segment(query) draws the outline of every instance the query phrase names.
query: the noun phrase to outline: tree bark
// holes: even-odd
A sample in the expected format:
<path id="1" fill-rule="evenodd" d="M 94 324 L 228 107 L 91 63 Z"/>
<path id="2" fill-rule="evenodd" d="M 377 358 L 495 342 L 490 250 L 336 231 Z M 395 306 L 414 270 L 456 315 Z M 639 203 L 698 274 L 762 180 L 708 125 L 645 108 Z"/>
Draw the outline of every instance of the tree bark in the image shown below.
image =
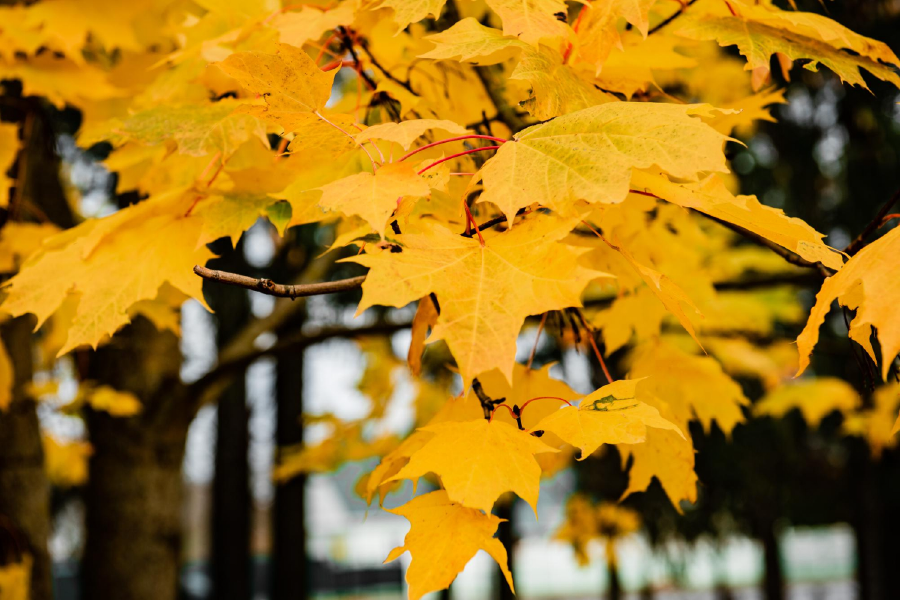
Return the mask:
<path id="1" fill-rule="evenodd" d="M 856 533 L 858 563 L 857 572 L 861 600 L 883 600 L 887 598 L 882 583 L 885 579 L 881 569 L 884 562 L 882 551 L 883 547 L 882 532 L 885 524 L 883 517 L 884 512 L 878 485 L 877 465 L 867 454 L 863 459 L 858 487 L 858 515 L 855 529 Z"/>
<path id="2" fill-rule="evenodd" d="M 306 476 L 300 475 L 287 481 L 276 483 L 274 504 L 272 514 L 273 521 L 272 564 L 273 600 L 304 600 L 309 597 L 310 588 L 308 571 L 309 563 L 306 545 L 305 506 L 305 492 Z M 279 357 L 276 371 L 277 423 L 276 440 L 278 448 L 300 444 L 303 440 L 303 427 L 301 419 L 303 408 L 303 380 L 304 358 L 302 350 L 292 354 Z"/>
<path id="3" fill-rule="evenodd" d="M 215 476 L 213 485 L 211 539 L 213 596 L 216 600 L 246 600 L 251 597 L 251 558 L 250 553 L 252 501 L 249 486 L 250 469 L 248 460 L 249 440 L 248 424 L 250 415 L 247 400 L 245 369 L 236 369 L 230 382 L 218 401 L 216 448 L 215 453 Z M 250 316 L 249 293 L 242 289 L 219 285 L 209 287 L 208 299 L 218 322 L 217 338 L 220 351 L 243 328 Z M 211 266 L 245 273 L 249 266 L 243 258 L 242 245 L 238 244 L 236 249 L 223 249 L 221 258 L 214 261 Z"/>
<path id="4" fill-rule="evenodd" d="M 194 412 L 184 393 L 185 388 L 177 378 L 181 359 L 176 336 L 169 332 L 158 332 L 146 319 L 140 318 L 116 335 L 113 341 L 90 357 L 90 377 L 117 389 L 134 393 L 142 402 L 144 408 L 138 416 L 127 418 L 115 418 L 105 413 L 87 411 L 86 419 L 94 452 L 89 463 L 89 481 L 85 492 L 86 510 L 86 539 L 82 568 L 83 597 L 92 600 L 175 600 L 178 594 L 182 525 L 182 464 L 188 427 Z"/>
<path id="5" fill-rule="evenodd" d="M 31 600 L 52 600 L 52 566 L 47 547 L 50 532 L 49 513 L 50 489 L 44 468 L 41 435 L 34 401 L 25 395 L 24 386 L 32 380 L 31 330 L 34 320 L 30 317 L 22 317 L 6 322 L 2 327 L 2 338 L 11 360 L 14 377 L 12 401 L 7 410 L 0 412 L 0 516 L 6 517 L 24 538 L 29 552 L 33 556 Z"/>

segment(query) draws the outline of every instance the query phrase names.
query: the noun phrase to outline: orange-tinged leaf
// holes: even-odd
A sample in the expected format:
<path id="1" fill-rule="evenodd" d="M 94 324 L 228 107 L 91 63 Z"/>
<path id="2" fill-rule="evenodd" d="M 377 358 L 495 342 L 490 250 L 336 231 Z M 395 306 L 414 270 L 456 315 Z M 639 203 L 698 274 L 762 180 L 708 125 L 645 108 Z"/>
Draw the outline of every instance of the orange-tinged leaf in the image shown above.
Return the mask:
<path id="1" fill-rule="evenodd" d="M 430 188 L 425 180 L 416 173 L 415 165 L 410 162 L 397 162 L 384 165 L 374 173 L 362 172 L 337 180 L 319 188 L 322 192 L 318 204 L 327 210 L 338 211 L 348 216 L 357 215 L 364 219 L 383 239 L 389 218 L 397 208 L 401 199 L 406 196 L 421 197 L 429 195 Z"/>
<path id="2" fill-rule="evenodd" d="M 494 157 L 487 161 L 480 172 L 485 188 L 479 202 L 491 202 L 498 206 L 511 222 L 516 211 L 535 202 L 563 213 L 571 212 L 573 203 L 581 199 L 589 202 L 618 203 L 626 198 L 634 169 L 658 166 L 671 175 L 679 178 L 696 179 L 700 173 L 712 171 L 727 172 L 723 151 L 726 138 L 694 116 L 713 114 L 713 109 L 705 106 L 615 102 L 584 109 L 526 129 L 516 135 L 514 141 L 503 144 Z"/>
<path id="3" fill-rule="evenodd" d="M 900 351 L 900 313 L 897 309 L 897 304 L 900 299 L 900 279 L 897 275 L 897 258 L 900 254 L 900 229 L 895 228 L 882 237 L 865 247 L 848 261 L 835 275 L 826 279 L 818 294 L 807 324 L 797 340 L 800 359 L 798 374 L 802 373 L 809 365 L 810 355 L 818 340 L 818 332 L 834 300 L 856 312 L 850 324 L 849 336 L 863 347 L 875 362 L 879 360 L 869 339 L 873 328 L 876 330 L 881 349 L 882 375 L 886 379 L 893 360 Z"/>
<path id="4" fill-rule="evenodd" d="M 490 512 L 496 500 L 505 492 L 512 491 L 532 506 L 536 513 L 541 469 L 534 457 L 535 454 L 558 451 L 536 438 L 506 423 L 497 421 L 489 422 L 483 418 L 473 421 L 440 423 L 426 426 L 420 429 L 435 435 L 424 446 L 412 455 L 409 463 L 391 479 L 416 479 L 430 472 L 438 475 L 450 499 L 465 506 Z"/>
<path id="5" fill-rule="evenodd" d="M 879 457 L 885 448 L 896 447 L 900 441 L 896 435 L 900 430 L 900 417 L 895 421 L 893 427 L 890 422 L 894 421 L 900 404 L 900 384 L 893 382 L 876 389 L 872 396 L 872 408 L 847 417 L 844 422 L 844 430 L 847 434 L 860 436 L 865 438 L 869 445 L 873 456 Z"/>
<path id="6" fill-rule="evenodd" d="M 0 341 L 0 411 L 7 409 L 12 400 L 12 390 L 14 383 L 14 375 L 13 366 L 4 342 Z"/>
<path id="7" fill-rule="evenodd" d="M 485 247 L 477 239 L 462 237 L 435 223 L 422 221 L 419 229 L 395 237 L 402 246 L 401 253 L 379 248 L 348 260 L 370 267 L 357 314 L 374 305 L 402 307 L 431 293 L 437 296 L 440 312 L 430 340 L 446 340 L 466 384 L 483 372 L 498 368 L 510 381 L 515 360 L 516 339 L 526 316 L 580 304 L 580 296 L 589 280 L 605 275 L 577 265 L 578 255 L 585 250 L 560 243 L 578 221 L 537 214 L 505 233 L 485 234 Z"/>
<path id="8" fill-rule="evenodd" d="M 308 41 L 317 40 L 325 33 L 341 25 L 349 25 L 353 23 L 354 17 L 354 7 L 352 2 L 345 1 L 332 8 L 324 8 L 317 6 L 302 6 L 299 11 L 289 11 L 279 12 L 269 24 L 274 29 L 278 31 L 280 42 L 298 47 Z"/>
<path id="9" fill-rule="evenodd" d="M 577 408 L 566 406 L 555 411 L 536 424 L 534 429 L 553 433 L 571 445 L 581 449 L 579 460 L 584 460 L 604 444 L 639 443 L 645 441 L 648 427 L 669 429 L 683 435 L 676 425 L 662 418 L 657 409 L 637 399 L 638 380 L 619 380 L 600 388 L 583 399 Z"/>
<path id="10" fill-rule="evenodd" d="M 411 373 L 417 376 L 421 373 L 422 361 L 422 357 L 425 347 L 425 342 L 429 329 L 433 327 L 436 322 L 439 315 L 434 303 L 429 295 L 424 297 L 419 301 L 416 313 L 413 319 L 411 330 L 411 340 L 407 360 Z"/>
<path id="11" fill-rule="evenodd" d="M 412 559 L 406 575 L 410 600 L 417 600 L 427 593 L 449 587 L 456 576 L 479 550 L 485 550 L 499 565 L 509 586 L 513 589 L 513 580 L 507 564 L 507 553 L 502 543 L 493 536 L 503 519 L 451 501 L 445 491 L 439 490 L 415 498 L 404 505 L 388 511 L 409 519 L 411 529 L 405 538 L 403 546 L 393 549 L 385 560 L 385 564 L 396 559 L 406 551 L 410 552 Z"/>

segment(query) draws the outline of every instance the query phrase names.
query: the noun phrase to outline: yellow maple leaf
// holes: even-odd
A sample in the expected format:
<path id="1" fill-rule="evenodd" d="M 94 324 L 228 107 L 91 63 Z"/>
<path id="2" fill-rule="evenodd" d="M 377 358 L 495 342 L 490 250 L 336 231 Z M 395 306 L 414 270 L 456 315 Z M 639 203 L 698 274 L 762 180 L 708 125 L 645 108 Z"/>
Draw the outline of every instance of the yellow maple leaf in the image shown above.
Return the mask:
<path id="1" fill-rule="evenodd" d="M 14 182 L 6 176 L 7 171 L 11 168 L 17 156 L 20 144 L 18 138 L 18 126 L 13 124 L 0 123 L 0 208 L 4 208 L 8 205 L 9 195 L 9 189 Z"/>
<path id="2" fill-rule="evenodd" d="M 505 492 L 512 491 L 532 506 L 536 515 L 541 469 L 534 457 L 535 453 L 558 452 L 537 438 L 506 423 L 489 421 L 482 419 L 460 422 L 447 422 L 424 426 L 421 430 L 434 434 L 419 450 L 413 453 L 408 463 L 392 479 L 416 479 L 428 473 L 434 473 L 440 477 L 450 499 L 465 506 L 490 512 L 496 500 Z"/>
<path id="3" fill-rule="evenodd" d="M 570 30 L 566 24 L 558 18 L 559 14 L 565 15 L 567 10 L 566 4 L 560 0 L 486 0 L 489 7 L 500 16 L 503 26 L 503 31 L 505 35 L 515 36 L 530 44 L 537 44 L 542 38 L 559 38 L 568 36 Z"/>
<path id="4" fill-rule="evenodd" d="M 44 434 L 42 440 L 45 469 L 48 478 L 54 486 L 65 488 L 81 486 L 88 480 L 88 460 L 94 449 L 89 443 L 80 441 L 65 442 L 57 440 L 53 436 Z M 5 598 L 1 592 L 0 598 Z"/>
<path id="5" fill-rule="evenodd" d="M 577 407 L 569 406 L 558 409 L 536 424 L 534 429 L 553 433 L 571 445 L 581 449 L 579 460 L 584 460 L 604 444 L 639 443 L 645 440 L 648 427 L 669 429 L 683 435 L 676 425 L 661 417 L 657 409 L 638 399 L 638 380 L 619 380 L 602 387 L 584 398 Z"/>
<path id="6" fill-rule="evenodd" d="M 433 119 L 415 119 L 397 123 L 391 122 L 379 124 L 368 128 L 354 136 L 358 143 L 373 139 L 387 140 L 401 145 L 407 151 L 415 140 L 431 130 L 439 130 L 456 135 L 466 135 L 470 130 L 452 121 Z"/>
<path id="7" fill-rule="evenodd" d="M 652 404 L 657 397 L 669 405 L 674 422 L 683 431 L 688 431 L 688 422 L 696 417 L 708 432 L 714 420 L 727 436 L 736 424 L 745 420 L 740 407 L 750 404 L 740 386 L 723 372 L 721 367 L 713 358 L 689 354 L 666 342 L 659 342 L 639 349 L 629 374 L 633 378 L 647 378 L 642 384 L 642 391 L 650 396 L 647 401 Z"/>
<path id="8" fill-rule="evenodd" d="M 445 491 L 441 490 L 420 496 L 389 512 L 405 517 L 410 521 L 410 530 L 404 540 L 404 545 L 393 549 L 384 562 L 393 561 L 408 550 L 413 558 L 405 576 L 409 587 L 409 600 L 417 600 L 427 593 L 449 587 L 456 576 L 479 550 L 484 550 L 498 563 L 509 586 L 513 589 L 512 575 L 508 567 L 507 553 L 503 544 L 493 536 L 503 519 L 451 501 Z M 448 537 L 444 532 L 453 532 Z"/>
<path id="9" fill-rule="evenodd" d="M 383 239 L 389 217 L 397 209 L 400 199 L 405 196 L 418 197 L 426 196 L 431 192 L 427 182 L 417 174 L 415 164 L 408 162 L 387 163 L 374 173 L 361 172 L 330 183 L 318 188 L 322 193 L 318 203 L 327 210 L 338 211 L 346 215 L 357 215 L 364 219 Z"/>
<path id="10" fill-rule="evenodd" d="M 18 562 L 13 562 L 0 567 L 0 599 L 5 600 L 29 600 L 31 597 L 31 579 L 33 559 L 30 554 L 25 553 Z"/>
<path id="11" fill-rule="evenodd" d="M 570 212 L 575 201 L 615 203 L 623 201 L 628 194 L 633 170 L 656 165 L 672 176 L 694 180 L 700 173 L 713 171 L 728 172 L 722 150 L 726 138 L 694 116 L 714 114 L 712 108 L 705 106 L 615 102 L 580 110 L 526 129 L 516 135 L 514 141 L 503 144 L 494 157 L 488 160 L 479 173 L 484 183 L 484 191 L 478 201 L 495 203 L 511 222 L 518 209 L 536 202 L 554 210 Z"/>
<path id="12" fill-rule="evenodd" d="M 14 383 L 14 372 L 11 360 L 5 345 L 1 340 L 0 342 L 0 411 L 7 409 L 12 400 L 12 391 Z"/>
<path id="13" fill-rule="evenodd" d="M 849 416 L 845 419 L 843 429 L 847 434 L 859 436 L 865 438 L 869 445 L 873 456 L 880 457 L 884 449 L 896 447 L 900 439 L 896 435 L 900 430 L 900 418 L 891 426 L 892 422 L 900 404 L 900 384 L 894 382 L 877 388 L 872 396 L 872 408 Z"/>
<path id="14" fill-rule="evenodd" d="M 839 269 L 843 263 L 842 255 L 822 242 L 823 236 L 800 219 L 788 217 L 780 210 L 761 204 L 755 196 L 734 196 L 725 186 L 720 177 L 712 176 L 698 183 L 674 183 L 665 176 L 644 171 L 635 171 L 632 180 L 634 188 L 648 192 L 675 204 L 696 210 L 746 229 L 782 246 L 811 262 L 820 262 L 830 268 Z"/>
<path id="15" fill-rule="evenodd" d="M 690 438 L 679 436 L 675 432 L 658 429 L 648 429 L 646 440 L 641 444 L 618 445 L 623 469 L 630 458 L 634 460 L 628 473 L 629 482 L 622 499 L 635 492 L 646 491 L 654 477 L 658 480 L 676 510 L 682 512 L 680 504 L 682 500 L 694 503 L 697 499 L 697 484 L 698 478 L 694 470 L 695 460 L 695 452 Z"/>
<path id="16" fill-rule="evenodd" d="M 736 0 L 732 5 L 736 14 L 728 14 L 724 6 L 718 6 L 715 11 L 706 12 L 691 10 L 677 20 L 675 33 L 692 39 L 717 41 L 721 46 L 736 45 L 740 53 L 747 58 L 747 69 L 768 74 L 771 57 L 776 54 L 788 61 L 810 60 L 804 67 L 815 72 L 820 63 L 836 73 L 843 81 L 868 89 L 859 69 L 865 69 L 878 78 L 900 87 L 900 77 L 892 67 L 900 67 L 900 60 L 886 45 L 856 34 L 825 17 L 805 13 L 784 11 L 761 5 L 753 5 Z"/>
<path id="17" fill-rule="evenodd" d="M 127 310 L 135 303 L 156 297 L 160 288 L 166 281 L 190 297 L 203 301 L 201 280 L 192 273 L 192 266 L 205 263 L 213 255 L 205 246 L 197 247 L 202 225 L 201 219 L 184 215 L 192 204 L 193 196 L 177 189 L 169 193 L 145 200 L 103 219 L 89 220 L 72 229 L 64 231 L 48 239 L 40 250 L 27 261 L 19 273 L 5 284 L 8 294 L 2 305 L 4 311 L 14 316 L 29 313 L 38 315 L 37 328 L 59 308 L 70 294 L 79 296 L 78 307 L 70 326 L 66 343 L 60 351 L 60 355 L 82 345 L 95 346 L 129 321 Z M 123 262 L 123 256 L 132 258 Z"/>
<path id="18" fill-rule="evenodd" d="M 809 365 L 810 355 L 818 340 L 818 332 L 834 300 L 856 312 L 850 324 L 849 337 L 861 345 L 877 364 L 878 358 L 870 340 L 872 329 L 876 329 L 881 349 L 882 376 L 886 379 L 893 360 L 900 351 L 900 312 L 895 307 L 900 294 L 900 280 L 896 273 L 896 257 L 900 255 L 900 229 L 895 228 L 882 237 L 865 247 L 848 261 L 835 275 L 826 279 L 818 294 L 807 323 L 797 340 L 800 358 L 798 374 L 802 373 Z"/>
<path id="19" fill-rule="evenodd" d="M 366 499 L 369 504 L 377 491 L 382 490 L 382 500 L 383 502 L 384 487 L 409 461 L 410 457 L 419 450 L 435 435 L 431 432 L 420 428 L 411 433 L 399 446 L 384 456 L 379 464 L 371 473 L 366 483 Z M 483 420 L 483 414 L 479 404 L 469 397 L 451 397 L 445 401 L 438 412 L 428 421 L 428 425 L 435 425 L 441 423 Z"/>
<path id="20" fill-rule="evenodd" d="M 240 52 L 232 54 L 218 65 L 225 73 L 234 78 L 246 89 L 263 97 L 266 105 L 265 110 L 260 114 L 279 124 L 287 131 L 293 131 L 304 124 L 316 119 L 314 113 L 322 110 L 329 99 L 336 71 L 323 72 L 303 49 L 286 44 L 277 44 L 277 54 L 258 52 Z"/>
<path id="21" fill-rule="evenodd" d="M 623 46 L 618 27 L 619 21 L 623 18 L 636 27 L 645 38 L 649 29 L 649 12 L 656 0 L 608 0 L 608 1 L 589 4 L 584 7 L 585 12 L 580 19 L 577 35 L 577 52 L 582 59 L 592 64 L 597 73 L 601 72 L 607 59 L 614 48 Z"/>
<path id="22" fill-rule="evenodd" d="M 228 158 L 246 141 L 255 138 L 263 144 L 268 145 L 264 123 L 251 115 L 234 112 L 241 105 L 236 101 L 225 99 L 213 104 L 176 106 L 160 105 L 124 119 L 98 124 L 81 132 L 79 143 L 89 146 L 100 141 L 108 141 L 118 146 L 130 141 L 134 141 L 146 146 L 156 146 L 171 140 L 176 144 L 179 153 L 194 156 L 208 156 L 218 152 Z"/>
<path id="23" fill-rule="evenodd" d="M 402 245 L 402 253 L 381 248 L 347 260 L 370 267 L 357 314 L 374 305 L 402 307 L 431 293 L 437 296 L 441 312 L 429 340 L 446 340 L 466 384 L 481 373 L 496 368 L 511 380 L 519 330 L 527 316 L 580 304 L 581 293 L 590 280 L 605 275 L 577 265 L 577 256 L 584 251 L 560 243 L 577 221 L 544 215 L 526 220 L 510 231 L 485 235 L 484 247 L 476 238 L 462 237 L 437 224 L 423 221 L 419 229 L 395 237 Z"/>
<path id="24" fill-rule="evenodd" d="M 783 385 L 771 391 L 754 405 L 754 413 L 761 415 L 770 415 L 776 417 L 782 417 L 795 408 L 799 410 L 811 427 L 817 427 L 824 417 L 835 411 L 848 414 L 860 405 L 860 396 L 846 381 L 832 377 L 818 377 Z"/>
<path id="25" fill-rule="evenodd" d="M 7 222 L 0 230 L 0 272 L 11 273 L 17 270 L 23 261 L 39 249 L 44 240 L 60 230 L 52 224 L 46 223 L 41 224 L 18 222 Z M 2 140 L 0 140 L 0 152 L 2 152 Z M 0 175 L 0 185 L 2 185 L 2 175 Z M 1 195 L 5 190 L 0 190 Z"/>
<path id="26" fill-rule="evenodd" d="M 281 11 L 267 24 L 279 32 L 279 42 L 299 47 L 308 41 L 318 40 L 325 33 L 341 25 L 349 25 L 353 23 L 354 17 L 354 1 L 343 1 L 332 7 L 308 6 L 302 6 L 299 11 Z"/>

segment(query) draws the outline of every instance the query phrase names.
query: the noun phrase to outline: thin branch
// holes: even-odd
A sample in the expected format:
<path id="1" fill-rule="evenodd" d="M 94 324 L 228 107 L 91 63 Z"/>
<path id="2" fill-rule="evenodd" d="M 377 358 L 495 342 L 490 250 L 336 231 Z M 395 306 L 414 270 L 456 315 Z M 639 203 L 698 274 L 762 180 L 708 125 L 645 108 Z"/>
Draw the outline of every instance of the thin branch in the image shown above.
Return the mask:
<path id="1" fill-rule="evenodd" d="M 379 69 L 385 77 L 401 86 L 411 93 L 415 93 L 410 83 L 399 79 L 393 75 L 377 60 L 368 47 L 368 42 L 362 39 L 360 46 L 369 59 L 372 65 Z"/>
<path id="2" fill-rule="evenodd" d="M 687 8 L 697 2 L 697 0 L 691 0 L 685 4 L 675 13 L 652 28 L 648 32 L 648 36 L 660 30 L 665 27 L 684 13 Z"/>
<path id="3" fill-rule="evenodd" d="M 844 250 L 845 253 L 851 256 L 855 255 L 865 244 L 865 240 L 869 237 L 883 225 L 885 218 L 893 207 L 900 199 L 900 190 L 898 190 L 880 210 L 873 220 L 869 223 L 860 235 L 849 244 Z"/>
<path id="4" fill-rule="evenodd" d="M 576 313 L 588 335 L 589 342 L 608 382 L 611 384 L 614 380 L 607 367 L 603 356 L 596 343 L 596 333 L 593 328 L 589 326 L 582 312 L 577 308 L 572 310 Z"/>
<path id="5" fill-rule="evenodd" d="M 507 101 L 502 91 L 505 86 L 505 78 L 497 71 L 497 67 L 475 67 L 474 71 L 479 78 L 488 96 L 494 105 L 497 112 L 496 119 L 505 124 L 511 133 L 516 133 L 525 128 L 527 124 Z"/>
<path id="6" fill-rule="evenodd" d="M 205 279 L 243 288 L 273 296 L 293 299 L 303 297 L 336 293 L 355 289 L 361 286 L 366 279 L 365 275 L 352 278 L 329 282 L 289 285 L 276 283 L 268 279 L 257 279 L 229 272 L 209 269 L 198 265 L 193 270 L 195 274 Z"/>

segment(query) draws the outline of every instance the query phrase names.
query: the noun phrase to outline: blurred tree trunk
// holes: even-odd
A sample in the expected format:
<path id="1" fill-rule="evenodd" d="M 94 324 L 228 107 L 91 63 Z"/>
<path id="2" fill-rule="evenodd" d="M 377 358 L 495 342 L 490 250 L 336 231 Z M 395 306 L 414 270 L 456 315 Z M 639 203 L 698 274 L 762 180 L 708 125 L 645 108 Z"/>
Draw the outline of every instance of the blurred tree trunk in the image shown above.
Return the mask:
<path id="1" fill-rule="evenodd" d="M 34 320 L 27 316 L 8 321 L 2 325 L 2 339 L 10 357 L 14 378 L 12 402 L 6 410 L 0 413 L 0 514 L 10 520 L 27 543 L 27 549 L 33 557 L 31 600 L 52 600 L 52 566 L 47 547 L 47 541 L 50 534 L 49 507 L 49 485 L 44 471 L 42 442 L 34 401 L 25 394 L 24 386 L 31 382 L 33 372 L 31 336 Z"/>
<path id="2" fill-rule="evenodd" d="M 218 404 L 215 456 L 215 476 L 213 484 L 211 537 L 213 597 L 217 600 L 246 600 L 251 597 L 251 509 L 252 501 L 249 486 L 250 469 L 248 460 L 249 440 L 248 424 L 250 415 L 247 400 L 245 370 L 233 374 L 228 385 L 219 397 Z M 218 325 L 217 339 L 220 352 L 245 325 L 250 315 L 250 303 L 247 291 L 240 288 L 219 285 L 211 287 L 208 300 L 215 313 Z M 213 248 L 222 257 L 210 262 L 210 267 L 246 274 L 249 266 L 244 258 L 241 242 L 233 251 L 228 241 L 228 248 Z"/>
<path id="3" fill-rule="evenodd" d="M 33 372 L 32 335 L 33 321 L 29 316 L 7 321 L 2 328 L 3 341 L 12 364 L 14 378 L 12 403 L 6 412 L 0 412 L 0 514 L 9 518 L 25 538 L 33 558 L 31 600 L 52 600 L 52 564 L 47 547 L 50 530 L 50 486 L 45 474 L 42 441 L 34 401 L 26 396 L 24 386 L 32 381 Z M 74 220 L 59 179 L 60 160 L 56 153 L 56 135 L 45 111 L 38 99 L 16 98 L 9 88 L 5 97 L 14 100 L 10 105 L 0 105 L 0 115 L 4 120 L 21 122 L 24 147 L 16 162 L 16 187 L 8 211 L 4 211 L 0 223 L 12 218 L 23 219 L 40 215 L 62 228 L 72 227 Z"/>
<path id="4" fill-rule="evenodd" d="M 857 485 L 858 495 L 857 507 L 858 515 L 855 526 L 858 558 L 857 576 L 861 600 L 883 600 L 888 598 L 882 585 L 884 578 L 882 571 L 883 555 L 882 529 L 884 525 L 883 517 L 884 511 L 878 487 L 877 466 L 866 451 L 860 470 L 860 478 Z"/>
<path id="5" fill-rule="evenodd" d="M 776 532 L 774 523 L 768 521 L 761 529 L 761 540 L 764 552 L 764 595 L 767 600 L 785 600 L 785 585 L 778 537 Z"/>
<path id="6" fill-rule="evenodd" d="M 94 452 L 89 463 L 89 478 L 85 493 L 86 511 L 86 538 L 82 568 L 83 599 L 115 598 L 119 600 L 173 600 L 177 599 L 182 535 L 182 464 L 188 427 L 194 414 L 194 406 L 185 396 L 185 386 L 178 380 L 181 357 L 176 336 L 170 332 L 160 332 L 146 319 L 138 318 L 89 358 L 88 374 L 91 379 L 134 394 L 142 401 L 143 411 L 135 417 L 117 418 L 104 413 L 87 411 L 86 420 Z"/>
<path id="7" fill-rule="evenodd" d="M 305 508 L 305 492 L 306 476 L 300 475 L 283 482 L 276 482 L 274 504 L 272 514 L 272 564 L 273 600 L 303 600 L 309 597 L 310 590 L 309 573 L 309 562 L 306 545 Z M 276 374 L 277 421 L 276 441 L 278 449 L 299 444 L 303 442 L 303 426 L 302 422 L 304 354 L 302 350 L 278 358 Z M 288 325 L 291 330 L 298 330 L 302 324 L 303 314 Z"/>
<path id="8" fill-rule="evenodd" d="M 507 550 L 509 567 L 515 585 L 515 545 L 517 540 L 515 536 L 515 522 L 513 506 L 514 500 L 508 501 L 501 499 L 496 508 L 496 516 L 506 520 L 498 525 L 497 537 Z M 499 600 L 513 600 L 515 595 L 507 583 L 500 569 L 495 569 L 496 588 L 497 592 L 496 597 Z"/>
<path id="9" fill-rule="evenodd" d="M 615 548 L 614 541 L 609 538 L 606 543 L 606 563 L 609 586 L 608 596 L 609 600 L 620 600 L 622 596 L 622 588 L 618 570 L 618 559 Z"/>

